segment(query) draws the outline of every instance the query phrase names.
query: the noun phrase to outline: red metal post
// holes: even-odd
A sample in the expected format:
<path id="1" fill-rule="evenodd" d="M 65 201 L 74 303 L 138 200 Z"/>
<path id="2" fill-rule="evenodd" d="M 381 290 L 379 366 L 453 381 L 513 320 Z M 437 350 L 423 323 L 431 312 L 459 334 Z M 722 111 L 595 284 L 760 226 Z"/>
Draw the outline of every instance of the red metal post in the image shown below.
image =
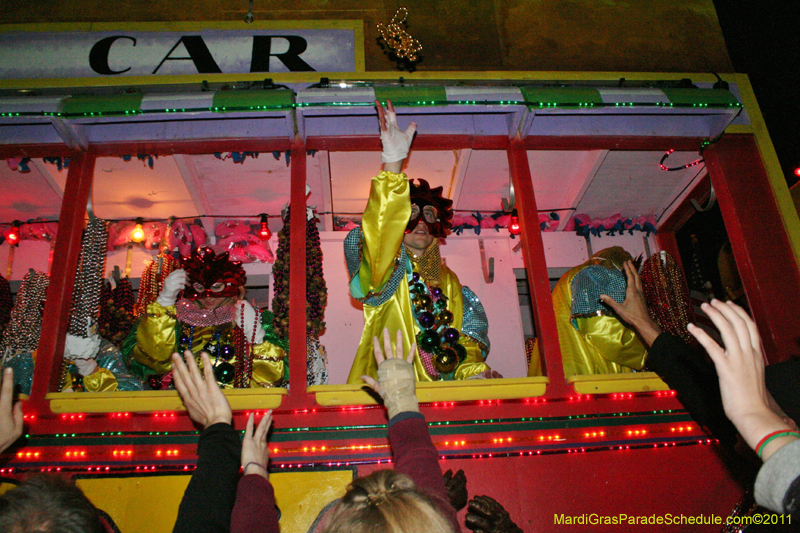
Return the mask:
<path id="1" fill-rule="evenodd" d="M 545 395 L 551 397 L 561 397 L 569 395 L 571 391 L 565 380 L 555 317 L 552 300 L 548 273 L 544 259 L 544 248 L 538 218 L 538 214 L 526 149 L 523 141 L 514 138 L 508 150 L 510 172 L 517 199 L 517 209 L 521 225 L 521 237 L 523 244 L 523 255 L 534 311 L 534 317 L 540 355 L 550 381 Z"/>
<path id="2" fill-rule="evenodd" d="M 44 310 L 41 335 L 37 353 L 33 381 L 28 410 L 34 412 L 48 412 L 49 408 L 44 399 L 48 392 L 56 392 L 60 376 L 63 348 L 68 327 L 73 286 L 78 265 L 87 204 L 91 193 L 95 156 L 87 153 L 78 153 L 71 156 L 60 214 L 57 240 L 55 244 L 51 274 Z"/>
<path id="3" fill-rule="evenodd" d="M 797 341 L 800 336 L 800 315 L 797 301 L 800 294 L 800 273 L 771 187 L 753 135 L 727 135 L 705 151 L 705 160 L 711 180 L 717 196 L 736 262 L 753 316 L 758 325 L 768 360 L 774 362 L 785 360 L 799 351 Z"/>
<path id="4" fill-rule="evenodd" d="M 290 392 L 285 406 L 296 409 L 313 406 L 313 400 L 306 392 L 307 382 L 306 309 L 306 148 L 304 142 L 298 141 L 292 144 L 290 204 L 290 235 L 291 245 L 289 287 L 289 350 Z"/>

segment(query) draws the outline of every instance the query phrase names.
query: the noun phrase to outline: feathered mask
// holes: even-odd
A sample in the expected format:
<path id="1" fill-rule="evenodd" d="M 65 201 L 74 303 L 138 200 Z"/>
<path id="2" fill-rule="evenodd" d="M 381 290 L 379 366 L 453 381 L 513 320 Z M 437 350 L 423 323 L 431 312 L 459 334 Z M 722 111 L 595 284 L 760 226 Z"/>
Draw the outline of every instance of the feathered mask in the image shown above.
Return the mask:
<path id="1" fill-rule="evenodd" d="M 410 179 L 410 199 L 412 206 L 417 206 L 419 212 L 413 215 L 406 228 L 406 233 L 411 233 L 421 220 L 425 223 L 431 236 L 444 239 L 452 226 L 453 211 L 452 207 L 453 201 L 442 196 L 443 187 L 431 188 L 426 180 L 419 179 L 417 185 Z M 425 215 L 425 206 L 432 206 L 436 212 L 436 219 L 430 220 Z"/>
<path id="2" fill-rule="evenodd" d="M 210 247 L 202 247 L 198 249 L 193 249 L 190 256 L 182 258 L 182 266 L 186 271 L 189 283 L 184 292 L 184 297 L 190 300 L 194 300 L 211 297 L 221 298 L 238 296 L 240 287 L 246 285 L 246 274 L 240 262 L 231 261 L 227 252 L 217 255 Z"/>

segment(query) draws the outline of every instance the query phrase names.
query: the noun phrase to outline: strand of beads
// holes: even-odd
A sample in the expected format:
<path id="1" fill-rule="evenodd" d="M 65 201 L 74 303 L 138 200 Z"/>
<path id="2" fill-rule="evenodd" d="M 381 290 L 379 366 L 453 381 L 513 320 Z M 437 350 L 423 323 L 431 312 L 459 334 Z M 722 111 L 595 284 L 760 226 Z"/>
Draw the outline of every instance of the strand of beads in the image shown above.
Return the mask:
<path id="1" fill-rule="evenodd" d="M 98 218 L 91 218 L 83 235 L 80 259 L 80 268 L 76 277 L 72 298 L 72 307 L 70 317 L 69 333 L 79 337 L 86 337 L 90 336 L 89 323 L 96 321 L 99 313 L 103 279 L 102 274 L 104 270 L 108 237 L 108 225 L 106 221 Z"/>
<path id="2" fill-rule="evenodd" d="M 433 365 L 436 370 L 443 375 L 452 373 L 466 357 L 466 349 L 458 343 L 460 336 L 459 331 L 451 326 L 454 318 L 452 312 L 447 309 L 447 298 L 439 287 L 428 287 L 422 280 L 419 274 L 415 272 L 409 285 L 409 289 L 414 311 L 415 318 L 420 331 L 417 336 L 418 346 L 423 350 L 433 355 Z"/>

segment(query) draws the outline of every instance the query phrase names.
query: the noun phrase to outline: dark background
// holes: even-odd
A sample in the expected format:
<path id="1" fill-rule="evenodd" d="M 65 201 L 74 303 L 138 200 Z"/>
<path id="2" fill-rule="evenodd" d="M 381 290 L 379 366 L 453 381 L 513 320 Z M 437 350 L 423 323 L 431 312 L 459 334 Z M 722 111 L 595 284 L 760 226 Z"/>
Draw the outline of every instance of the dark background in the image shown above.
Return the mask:
<path id="1" fill-rule="evenodd" d="M 736 72 L 747 74 L 750 78 L 757 99 L 789 186 L 800 180 L 794 173 L 800 165 L 800 73 L 800 4 L 794 0 L 714 0 L 723 34 Z"/>

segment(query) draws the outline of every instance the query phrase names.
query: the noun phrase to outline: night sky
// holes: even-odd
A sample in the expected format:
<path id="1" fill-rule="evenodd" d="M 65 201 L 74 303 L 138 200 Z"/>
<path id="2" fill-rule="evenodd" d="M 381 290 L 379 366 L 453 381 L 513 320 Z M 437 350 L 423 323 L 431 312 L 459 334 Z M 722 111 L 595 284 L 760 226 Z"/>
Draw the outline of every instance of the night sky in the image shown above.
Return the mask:
<path id="1" fill-rule="evenodd" d="M 798 27 L 800 8 L 795 0 L 714 0 L 718 15 L 730 56 L 736 72 L 748 74 L 789 186 L 800 180 L 793 172 L 800 166 L 800 34 Z"/>

